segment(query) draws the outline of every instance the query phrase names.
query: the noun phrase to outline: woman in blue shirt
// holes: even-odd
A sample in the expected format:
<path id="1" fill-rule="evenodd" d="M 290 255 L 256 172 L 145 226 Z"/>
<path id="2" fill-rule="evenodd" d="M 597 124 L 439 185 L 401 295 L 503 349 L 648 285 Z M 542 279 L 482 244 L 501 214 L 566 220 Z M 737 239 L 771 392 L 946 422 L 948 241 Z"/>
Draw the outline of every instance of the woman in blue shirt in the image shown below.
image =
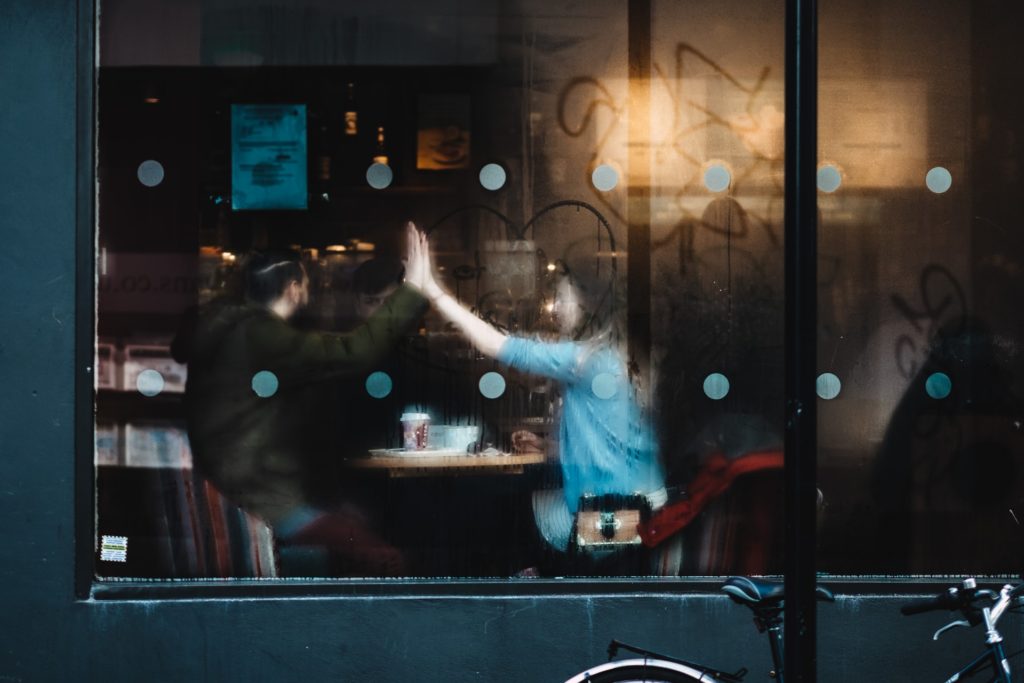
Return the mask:
<path id="1" fill-rule="evenodd" d="M 664 475 L 653 440 L 635 400 L 625 364 L 607 332 L 583 341 L 575 341 L 575 334 L 585 322 L 578 292 L 568 275 L 563 276 L 557 286 L 552 311 L 563 340 L 553 341 L 507 335 L 476 316 L 440 287 L 432 275 L 425 280 L 423 292 L 442 315 L 456 327 L 483 353 L 516 370 L 549 378 L 559 383 L 562 390 L 562 417 L 559 429 L 559 455 L 564 487 L 561 496 L 535 497 L 535 508 L 541 532 L 550 544 L 563 551 L 568 548 L 573 518 L 582 495 L 646 495 L 654 509 L 665 503 Z"/>

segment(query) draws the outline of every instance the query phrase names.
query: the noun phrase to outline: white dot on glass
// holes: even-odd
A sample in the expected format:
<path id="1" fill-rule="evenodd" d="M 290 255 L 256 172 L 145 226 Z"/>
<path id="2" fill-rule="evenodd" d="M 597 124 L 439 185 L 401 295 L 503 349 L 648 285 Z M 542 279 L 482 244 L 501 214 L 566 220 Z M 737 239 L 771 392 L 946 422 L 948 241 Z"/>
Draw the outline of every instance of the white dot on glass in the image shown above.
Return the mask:
<path id="1" fill-rule="evenodd" d="M 158 185 L 163 181 L 165 174 L 163 166 L 158 161 L 152 160 L 145 160 L 137 167 L 137 179 L 144 185 L 148 187 L 154 187 Z"/>
<path id="2" fill-rule="evenodd" d="M 926 185 L 928 189 L 934 193 L 943 193 L 950 189 L 952 182 L 952 178 L 950 172 L 946 169 L 942 167 L 933 167 L 926 175 Z"/>
<path id="3" fill-rule="evenodd" d="M 136 386 L 138 391 L 145 396 L 150 397 L 158 395 L 164 388 L 164 380 L 162 376 L 158 371 L 151 369 L 145 369 L 138 374 L 136 381 Z"/>
<path id="4" fill-rule="evenodd" d="M 375 162 L 368 169 L 366 173 L 366 178 L 369 185 L 375 189 L 383 189 L 388 187 L 393 181 L 393 172 L 387 164 Z"/>
<path id="5" fill-rule="evenodd" d="M 817 171 L 816 180 L 817 187 L 820 191 L 828 193 L 834 192 L 840 187 L 842 179 L 839 170 L 834 165 L 822 165 Z"/>
<path id="6" fill-rule="evenodd" d="M 723 398 L 728 394 L 730 387 L 729 381 L 726 376 L 720 373 L 711 373 L 705 379 L 703 385 L 703 390 L 707 397 L 713 400 L 719 400 Z"/>
<path id="7" fill-rule="evenodd" d="M 925 386 L 926 393 L 932 398 L 937 400 L 947 398 L 951 392 L 952 386 L 951 379 L 945 373 L 937 372 L 932 374 L 926 379 Z"/>
<path id="8" fill-rule="evenodd" d="M 507 175 L 505 170 L 501 165 L 494 163 L 489 163 L 482 167 L 479 176 L 480 183 L 486 190 L 495 191 L 503 187 L 507 179 Z"/>
<path id="9" fill-rule="evenodd" d="M 830 373 L 823 373 L 816 379 L 816 392 L 819 397 L 825 400 L 831 400 L 837 397 L 841 390 L 841 382 L 836 374 Z"/>
<path id="10" fill-rule="evenodd" d="M 592 182 L 595 188 L 603 192 L 609 191 L 613 189 L 617 186 L 619 179 L 618 172 L 612 167 L 606 164 L 602 164 L 595 168 L 592 174 Z"/>
<path id="11" fill-rule="evenodd" d="M 705 170 L 703 180 L 707 189 L 713 192 L 721 192 L 725 190 L 730 186 L 731 180 L 731 175 L 728 169 L 720 164 L 713 164 Z"/>
<path id="12" fill-rule="evenodd" d="M 479 379 L 479 389 L 484 398 L 493 399 L 499 398 L 504 393 L 506 386 L 506 382 L 502 375 L 496 372 L 487 372 Z"/>
<path id="13" fill-rule="evenodd" d="M 600 373 L 593 378 L 591 388 L 593 393 L 597 398 L 605 400 L 613 398 L 616 394 L 618 390 L 617 383 L 615 376 L 609 373 Z"/>
<path id="14" fill-rule="evenodd" d="M 277 392 L 279 385 L 278 379 L 274 373 L 269 371 L 260 371 L 254 374 L 251 384 L 253 392 L 260 398 L 267 398 L 272 396 Z"/>
<path id="15" fill-rule="evenodd" d="M 370 374 L 366 379 L 365 386 L 367 393 L 372 397 L 376 399 L 382 399 L 388 396 L 392 392 L 393 384 L 391 377 L 385 372 L 377 371 Z"/>

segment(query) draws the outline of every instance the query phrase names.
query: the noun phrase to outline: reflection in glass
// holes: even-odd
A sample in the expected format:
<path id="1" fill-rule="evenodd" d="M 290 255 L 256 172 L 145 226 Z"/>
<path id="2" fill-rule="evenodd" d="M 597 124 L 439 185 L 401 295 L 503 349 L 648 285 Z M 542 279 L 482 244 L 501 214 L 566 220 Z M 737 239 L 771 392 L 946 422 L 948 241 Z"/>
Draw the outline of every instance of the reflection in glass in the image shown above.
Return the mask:
<path id="1" fill-rule="evenodd" d="M 820 17 L 819 151 L 842 171 L 842 192 L 819 195 L 819 359 L 843 379 L 842 399 L 819 405 L 819 482 L 828 503 L 821 517 L 819 568 L 837 573 L 902 574 L 1017 573 L 1024 560 L 1021 528 L 1014 520 L 1024 497 L 1024 435 L 1013 426 L 1022 413 L 1024 359 L 1019 299 L 1023 248 L 1014 182 L 1004 182 L 1019 135 L 1020 92 L 1009 93 L 1002 85 L 1021 80 L 1021 64 L 1011 56 L 1012 29 L 1004 8 L 984 3 L 942 3 L 938 14 L 901 0 L 894 3 L 867 3 L 853 23 L 842 5 L 823 5 Z M 943 34 L 941 59 L 930 49 Z"/>

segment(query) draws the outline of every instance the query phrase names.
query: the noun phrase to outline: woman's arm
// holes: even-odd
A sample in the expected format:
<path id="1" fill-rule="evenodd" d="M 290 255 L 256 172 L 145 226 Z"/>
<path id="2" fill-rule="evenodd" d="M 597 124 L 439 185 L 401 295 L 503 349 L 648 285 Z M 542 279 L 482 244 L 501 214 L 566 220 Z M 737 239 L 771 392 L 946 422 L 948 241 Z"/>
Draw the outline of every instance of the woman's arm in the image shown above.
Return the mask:
<path id="1" fill-rule="evenodd" d="M 432 302 L 436 309 L 480 350 L 484 354 L 495 359 L 508 337 L 488 323 L 478 317 L 464 307 L 453 297 L 442 289 L 431 277 L 424 290 L 424 295 Z"/>
<path id="2" fill-rule="evenodd" d="M 406 280 L 414 287 L 419 288 L 423 295 L 430 300 L 443 317 L 451 323 L 485 355 L 495 359 L 508 337 L 461 305 L 456 299 L 442 289 L 434 279 L 426 235 L 418 233 L 419 244 L 416 249 L 411 249 L 410 268 L 419 276 Z M 417 264 L 412 262 L 413 258 L 420 260 Z"/>

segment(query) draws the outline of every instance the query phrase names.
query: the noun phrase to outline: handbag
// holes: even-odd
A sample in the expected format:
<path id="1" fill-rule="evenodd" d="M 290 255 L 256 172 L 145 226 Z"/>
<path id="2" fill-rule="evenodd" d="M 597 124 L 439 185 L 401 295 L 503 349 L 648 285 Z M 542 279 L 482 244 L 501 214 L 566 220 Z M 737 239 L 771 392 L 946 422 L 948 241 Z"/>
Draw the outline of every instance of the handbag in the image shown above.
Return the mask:
<path id="1" fill-rule="evenodd" d="M 642 539 L 640 532 L 641 525 L 651 517 L 651 503 L 644 494 L 607 494 L 598 496 L 586 494 L 580 498 L 574 521 L 572 534 L 573 546 L 577 551 L 591 552 L 617 550 L 642 544 Z"/>

